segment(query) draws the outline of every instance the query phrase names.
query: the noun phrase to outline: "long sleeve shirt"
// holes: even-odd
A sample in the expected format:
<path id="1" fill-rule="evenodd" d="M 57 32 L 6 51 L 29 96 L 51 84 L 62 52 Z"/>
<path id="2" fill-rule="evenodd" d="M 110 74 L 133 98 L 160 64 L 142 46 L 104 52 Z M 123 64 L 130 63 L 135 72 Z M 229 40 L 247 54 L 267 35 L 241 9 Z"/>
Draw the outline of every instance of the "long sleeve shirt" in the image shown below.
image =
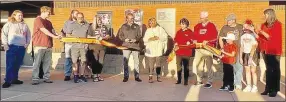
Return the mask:
<path id="1" fill-rule="evenodd" d="M 145 55 L 149 57 L 158 57 L 163 55 L 167 49 L 167 44 L 168 36 L 166 32 L 162 27 L 158 26 L 157 26 L 153 28 L 148 28 L 145 33 L 145 36 L 143 37 L 144 45 L 146 46 L 146 50 Z M 151 41 L 148 40 L 153 37 L 155 36 L 159 37 L 159 40 Z"/>
<path id="2" fill-rule="evenodd" d="M 209 41 L 209 44 L 208 45 L 215 47 L 217 40 L 218 32 L 214 24 L 210 22 L 208 22 L 204 27 L 202 23 L 197 24 L 194 28 L 194 31 L 195 41 L 196 39 L 198 43 L 202 43 L 204 41 Z"/>
<path id="3" fill-rule="evenodd" d="M 174 39 L 174 42 L 177 43 L 178 46 L 183 45 L 187 45 L 187 41 L 188 42 L 191 44 L 187 47 L 178 47 L 180 48 L 176 51 L 176 55 L 185 56 L 192 56 L 193 52 L 192 53 L 192 48 L 196 47 L 191 45 L 193 45 L 194 35 L 192 30 L 188 29 L 184 31 L 181 28 L 179 31 L 178 30 Z"/>
<path id="4" fill-rule="evenodd" d="M 31 38 L 31 34 L 29 29 L 27 25 L 23 22 L 17 23 L 7 22 L 3 27 L 1 33 L 1 38 L 2 44 L 11 45 L 11 44 L 15 45 L 20 46 L 28 45 L 30 42 Z"/>
<path id="5" fill-rule="evenodd" d="M 260 40 L 264 41 L 263 45 L 261 46 L 264 46 L 265 52 L 267 54 L 277 55 L 281 55 L 282 53 L 282 26 L 281 21 L 280 23 L 277 19 L 272 26 L 273 27 L 267 27 L 264 23 L 261 27 L 261 29 L 265 32 L 269 34 L 269 38 L 267 40 L 265 37 L 261 37 Z M 258 34 L 261 35 L 263 34 Z"/>
<path id="6" fill-rule="evenodd" d="M 141 38 L 142 40 L 142 37 L 141 30 L 139 25 L 134 23 L 132 25 L 128 25 L 127 23 L 125 24 L 123 24 L 120 29 L 118 35 L 119 33 L 119 38 L 122 42 L 123 41 L 122 47 L 123 46 L 136 50 L 141 50 L 139 46 L 139 42 Z M 135 42 L 125 42 L 125 39 L 134 39 L 137 41 Z"/>

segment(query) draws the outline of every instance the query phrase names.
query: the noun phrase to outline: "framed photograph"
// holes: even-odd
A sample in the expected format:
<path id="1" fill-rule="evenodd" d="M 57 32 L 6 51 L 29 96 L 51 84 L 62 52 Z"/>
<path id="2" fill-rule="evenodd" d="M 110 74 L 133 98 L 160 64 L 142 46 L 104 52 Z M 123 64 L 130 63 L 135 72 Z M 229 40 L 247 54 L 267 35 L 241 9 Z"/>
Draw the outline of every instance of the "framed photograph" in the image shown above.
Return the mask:
<path id="1" fill-rule="evenodd" d="M 97 14 L 98 17 L 99 15 L 101 19 L 103 24 L 109 28 L 112 28 L 112 11 L 98 11 Z"/>

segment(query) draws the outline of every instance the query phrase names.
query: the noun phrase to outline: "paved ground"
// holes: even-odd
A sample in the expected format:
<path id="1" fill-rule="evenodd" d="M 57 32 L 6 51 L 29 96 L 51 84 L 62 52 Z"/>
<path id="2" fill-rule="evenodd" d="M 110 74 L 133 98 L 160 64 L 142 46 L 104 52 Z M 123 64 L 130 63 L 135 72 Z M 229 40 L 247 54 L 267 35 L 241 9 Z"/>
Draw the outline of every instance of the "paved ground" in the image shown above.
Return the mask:
<path id="1" fill-rule="evenodd" d="M 262 96 L 258 93 L 245 93 L 241 91 L 237 90 L 233 93 L 222 91 L 217 91 L 222 84 L 220 80 L 215 81 L 212 89 L 206 89 L 202 87 L 193 85 L 195 82 L 192 77 L 188 86 L 180 85 L 174 85 L 176 79 L 172 78 L 163 78 L 163 82 L 159 83 L 158 82 L 151 84 L 147 82 L 147 75 L 141 75 L 143 82 L 139 83 L 134 81 L 133 75 L 127 83 L 122 83 L 122 74 L 116 75 L 104 75 L 105 81 L 101 82 L 93 82 L 89 79 L 87 83 L 80 83 L 76 84 L 71 81 L 67 82 L 63 81 L 63 71 L 59 70 L 52 71 L 52 75 L 51 79 L 55 81 L 52 84 L 42 83 L 36 86 L 31 85 L 30 76 L 31 78 L 31 69 L 26 68 L 22 68 L 20 72 L 20 79 L 25 81 L 23 85 L 14 85 L 7 89 L 1 88 L 1 101 L 131 101 L 129 100 L 138 101 L 285 101 L 285 84 L 281 83 L 281 91 L 277 97 L 273 98 L 266 96 Z M 5 72 L 5 68 L 1 68 L 1 83 L 3 83 L 3 76 Z M 259 82 L 259 92 L 263 91 L 264 87 L 263 83 Z"/>

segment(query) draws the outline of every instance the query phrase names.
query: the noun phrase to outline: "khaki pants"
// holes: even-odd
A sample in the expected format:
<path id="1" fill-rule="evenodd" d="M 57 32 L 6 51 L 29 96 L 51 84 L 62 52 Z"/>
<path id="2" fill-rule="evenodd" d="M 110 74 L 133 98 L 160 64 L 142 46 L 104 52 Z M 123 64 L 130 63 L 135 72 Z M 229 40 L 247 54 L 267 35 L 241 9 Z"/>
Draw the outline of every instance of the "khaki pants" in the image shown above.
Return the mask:
<path id="1" fill-rule="evenodd" d="M 196 74 L 197 78 L 198 83 L 199 82 L 202 82 L 202 79 L 204 71 L 204 65 L 206 64 L 208 75 L 208 83 L 210 83 L 210 85 L 213 80 L 215 70 L 213 66 L 213 54 L 210 52 L 206 50 L 202 49 L 196 49 L 195 54 L 195 56 L 193 62 L 193 73 Z"/>
<path id="2" fill-rule="evenodd" d="M 52 50 L 51 48 L 43 47 L 35 47 L 34 50 L 35 54 L 34 55 L 35 60 L 34 61 L 32 76 L 32 80 L 39 80 L 39 70 L 41 62 L 42 62 L 44 75 L 43 76 L 44 79 L 47 80 L 50 78 L 50 69 L 52 57 Z"/>

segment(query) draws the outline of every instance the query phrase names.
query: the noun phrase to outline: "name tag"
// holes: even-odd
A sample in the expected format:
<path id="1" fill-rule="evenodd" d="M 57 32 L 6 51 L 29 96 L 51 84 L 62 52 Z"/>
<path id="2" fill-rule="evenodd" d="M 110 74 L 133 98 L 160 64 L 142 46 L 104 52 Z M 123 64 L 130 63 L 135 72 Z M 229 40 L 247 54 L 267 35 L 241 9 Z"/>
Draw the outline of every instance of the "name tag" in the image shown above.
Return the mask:
<path id="1" fill-rule="evenodd" d="M 199 35 L 200 34 L 206 34 L 207 30 L 208 29 L 200 29 Z"/>

